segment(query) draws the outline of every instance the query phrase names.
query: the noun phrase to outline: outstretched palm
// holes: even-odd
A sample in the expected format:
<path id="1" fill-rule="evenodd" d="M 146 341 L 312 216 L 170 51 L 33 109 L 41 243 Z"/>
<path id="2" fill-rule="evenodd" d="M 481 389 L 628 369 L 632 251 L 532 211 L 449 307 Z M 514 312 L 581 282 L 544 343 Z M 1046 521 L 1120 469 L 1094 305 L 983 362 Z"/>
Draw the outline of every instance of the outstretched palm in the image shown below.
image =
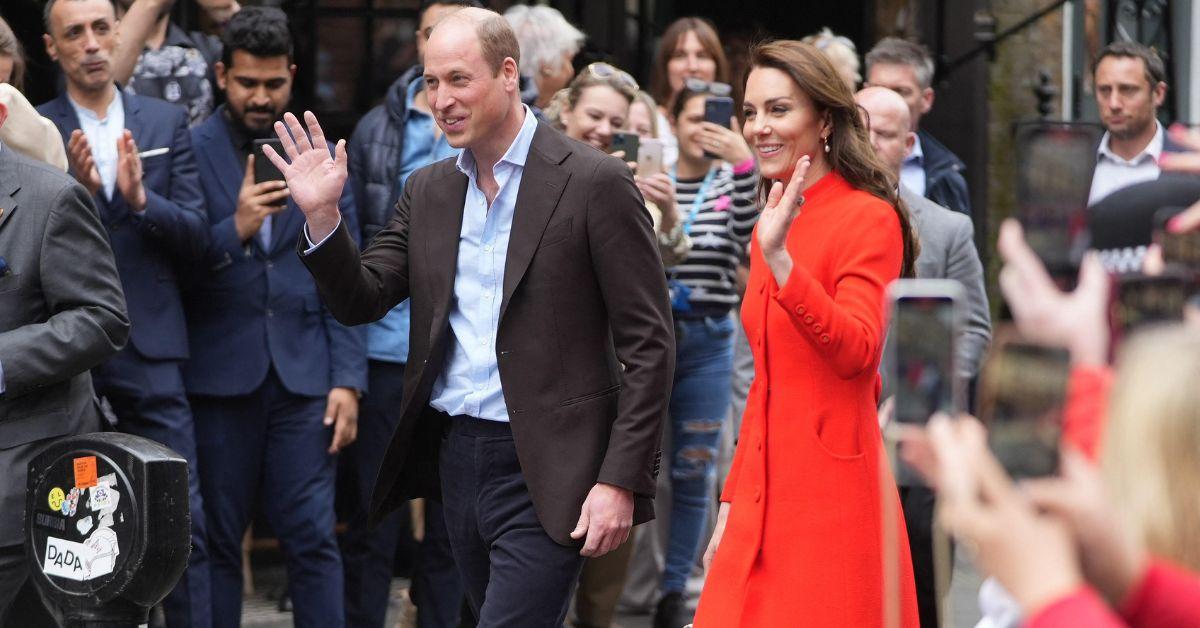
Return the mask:
<path id="1" fill-rule="evenodd" d="M 339 218 L 337 205 L 347 176 L 347 158 L 344 140 L 339 140 L 332 157 L 322 130 L 314 114 L 308 111 L 304 114 L 308 129 L 308 134 L 291 112 L 285 114 L 283 122 L 276 122 L 274 127 L 290 163 L 268 146 L 264 148 L 264 153 L 283 173 L 293 200 L 305 214 L 311 227 L 328 225 L 330 232 L 336 225 Z M 314 239 L 320 239 L 324 234 L 312 233 Z M 309 229 L 317 232 L 325 229 Z"/>

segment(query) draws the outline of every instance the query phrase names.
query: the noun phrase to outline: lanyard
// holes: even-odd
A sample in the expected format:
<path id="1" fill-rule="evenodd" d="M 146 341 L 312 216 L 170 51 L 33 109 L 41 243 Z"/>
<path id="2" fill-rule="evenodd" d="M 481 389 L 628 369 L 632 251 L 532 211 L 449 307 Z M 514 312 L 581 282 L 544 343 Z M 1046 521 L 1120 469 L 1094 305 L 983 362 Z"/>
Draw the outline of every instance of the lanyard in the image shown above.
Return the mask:
<path id="1" fill-rule="evenodd" d="M 682 225 L 683 233 L 690 236 L 691 228 L 706 198 L 710 186 L 715 177 L 717 170 L 717 166 L 715 165 L 710 168 L 703 181 L 694 198 L 689 211 Z M 673 184 L 677 184 L 677 167 L 672 169 L 671 177 Z"/>

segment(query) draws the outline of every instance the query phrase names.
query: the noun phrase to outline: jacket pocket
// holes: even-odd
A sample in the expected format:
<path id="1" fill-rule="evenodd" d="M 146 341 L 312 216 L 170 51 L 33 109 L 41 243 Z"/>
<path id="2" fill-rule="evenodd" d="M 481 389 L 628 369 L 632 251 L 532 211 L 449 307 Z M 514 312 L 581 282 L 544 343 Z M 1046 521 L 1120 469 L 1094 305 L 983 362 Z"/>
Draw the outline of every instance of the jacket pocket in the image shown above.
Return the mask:
<path id="1" fill-rule="evenodd" d="M 616 384 L 600 391 L 568 399 L 560 403 L 561 408 L 597 399 L 617 392 L 621 389 L 621 384 Z"/>
<path id="2" fill-rule="evenodd" d="M 15 291 L 20 285 L 20 275 L 15 273 L 0 277 L 0 293 L 5 293 Z"/>
<path id="3" fill-rule="evenodd" d="M 550 225 L 546 229 L 539 244 L 539 248 L 543 248 L 567 240 L 571 232 L 572 218 L 569 218 Z"/>

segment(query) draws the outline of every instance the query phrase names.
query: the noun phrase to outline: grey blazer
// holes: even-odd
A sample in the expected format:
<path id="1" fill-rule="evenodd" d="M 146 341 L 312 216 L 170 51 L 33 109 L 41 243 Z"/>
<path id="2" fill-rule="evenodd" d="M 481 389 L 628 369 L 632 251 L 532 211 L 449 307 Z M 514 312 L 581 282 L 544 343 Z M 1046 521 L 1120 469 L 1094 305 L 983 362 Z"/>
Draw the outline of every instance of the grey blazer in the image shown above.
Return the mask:
<path id="1" fill-rule="evenodd" d="M 0 266 L 0 359 L 4 391 L 0 396 L 0 527 L 0 547 L 22 543 L 27 463 L 48 438 L 99 430 L 101 419 L 88 370 L 114 355 L 125 344 L 129 331 L 129 319 L 111 248 L 91 196 L 66 174 L 0 145 L 0 257 L 6 262 Z"/>
<path id="2" fill-rule="evenodd" d="M 990 309 L 986 292 L 982 264 L 974 243 L 973 224 L 968 216 L 950 210 L 912 192 L 901 185 L 899 194 L 910 210 L 921 248 L 916 264 L 917 278 L 955 279 L 962 284 L 966 293 L 966 324 L 959 342 L 958 360 L 960 376 L 968 379 L 977 376 L 991 339 Z"/>

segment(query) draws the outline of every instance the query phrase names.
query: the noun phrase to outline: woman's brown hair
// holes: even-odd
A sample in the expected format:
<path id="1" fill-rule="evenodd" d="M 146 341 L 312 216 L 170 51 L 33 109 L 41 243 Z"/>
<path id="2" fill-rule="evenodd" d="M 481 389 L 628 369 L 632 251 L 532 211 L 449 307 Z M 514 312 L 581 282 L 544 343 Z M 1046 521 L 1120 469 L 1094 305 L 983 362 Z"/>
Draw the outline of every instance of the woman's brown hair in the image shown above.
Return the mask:
<path id="1" fill-rule="evenodd" d="M 717 31 L 707 20 L 697 17 L 682 17 L 670 24 L 662 36 L 654 63 L 654 68 L 650 93 L 658 103 L 668 107 L 673 96 L 668 76 L 667 66 L 675 51 L 689 32 L 694 32 L 700 44 L 716 63 L 715 81 L 729 83 L 729 64 L 720 41 Z"/>
<path id="2" fill-rule="evenodd" d="M 10 57 L 13 61 L 12 73 L 8 82 L 19 91 L 23 91 L 24 87 L 25 62 L 22 48 L 20 42 L 7 22 L 0 18 L 0 57 Z"/>
<path id="3" fill-rule="evenodd" d="M 919 246 L 907 207 L 899 197 L 896 178 L 877 155 L 870 142 L 868 132 L 849 88 L 825 55 L 813 46 L 789 39 L 757 44 L 751 47 L 746 78 L 755 68 L 772 68 L 787 74 L 812 103 L 819 115 L 829 123 L 831 131 L 827 140 L 830 151 L 824 156 L 830 167 L 855 188 L 872 194 L 888 202 L 895 210 L 900 222 L 903 247 L 902 277 L 915 277 L 915 261 L 919 252 Z M 765 202 L 767 192 L 773 182 L 764 178 L 760 182 L 760 199 Z"/>

